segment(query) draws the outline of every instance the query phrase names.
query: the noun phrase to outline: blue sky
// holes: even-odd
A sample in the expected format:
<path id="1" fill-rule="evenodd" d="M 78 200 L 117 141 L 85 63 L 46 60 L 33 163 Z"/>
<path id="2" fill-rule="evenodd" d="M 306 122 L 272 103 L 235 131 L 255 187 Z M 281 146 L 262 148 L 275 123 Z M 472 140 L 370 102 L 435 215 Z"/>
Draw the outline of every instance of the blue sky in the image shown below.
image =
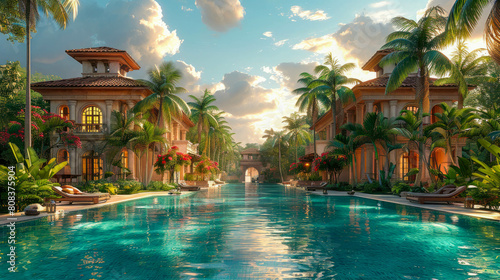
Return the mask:
<path id="1" fill-rule="evenodd" d="M 174 62 L 185 75 L 180 85 L 188 89 L 190 94 L 199 95 L 206 87 L 215 95 L 219 108 L 227 112 L 226 117 L 236 134 L 235 139 L 241 142 L 262 142 L 262 134 L 265 129 L 281 127 L 282 116 L 290 115 L 295 110 L 294 105 L 297 97 L 291 93 L 301 72 L 311 71 L 330 51 L 344 62 L 353 62 L 362 66 L 371 55 L 382 46 L 387 35 L 394 30 L 389 20 L 397 15 L 415 19 L 428 6 L 441 5 L 448 10 L 455 0 L 319 0 L 313 1 L 295 0 L 89 0 L 81 1 L 78 17 L 64 30 L 60 30 L 53 22 L 43 19 L 37 24 L 38 33 L 33 35 L 32 46 L 33 70 L 45 74 L 52 74 L 67 78 L 81 76 L 81 65 L 65 54 L 63 50 L 104 45 L 125 50 L 138 61 L 142 69 L 128 74 L 134 78 L 145 78 L 146 69 L 165 60 Z M 0 35 L 0 63 L 17 60 L 25 63 L 25 44 L 13 44 L 7 41 L 5 36 Z M 364 80 L 374 77 L 373 73 L 367 73 L 358 68 L 349 75 Z M 482 44 L 480 30 L 474 40 Z M 188 93 L 183 98 L 189 100 Z"/>

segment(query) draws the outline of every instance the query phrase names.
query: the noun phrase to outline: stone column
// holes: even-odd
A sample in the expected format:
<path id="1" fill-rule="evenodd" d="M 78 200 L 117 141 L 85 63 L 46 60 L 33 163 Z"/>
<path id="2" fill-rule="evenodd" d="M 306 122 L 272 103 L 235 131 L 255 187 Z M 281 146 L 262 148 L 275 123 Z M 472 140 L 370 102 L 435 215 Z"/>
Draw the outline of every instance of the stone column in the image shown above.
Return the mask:
<path id="1" fill-rule="evenodd" d="M 135 180 L 137 178 L 136 175 L 135 156 L 135 154 L 133 150 L 131 149 L 127 149 L 128 155 L 128 169 L 130 170 L 131 174 L 131 178 Z M 131 100 L 127 100 L 127 103 L 128 111 L 132 110 L 132 109 L 135 105 L 133 101 Z M 133 127 L 130 127 L 130 129 L 133 129 Z"/>
<path id="2" fill-rule="evenodd" d="M 69 150 L 69 155 L 70 173 L 73 174 L 78 174 L 77 167 L 77 157 L 76 148 L 74 147 L 70 147 Z"/>
<path id="3" fill-rule="evenodd" d="M 358 124 L 362 124 L 363 122 L 364 117 L 363 110 L 363 105 L 361 104 L 357 104 L 356 107 L 356 123 Z"/>
<path id="4" fill-rule="evenodd" d="M 366 101 L 366 109 L 367 113 L 371 113 L 373 112 L 373 108 L 374 102 L 372 101 Z"/>
<path id="5" fill-rule="evenodd" d="M 366 180 L 365 171 L 366 173 L 365 160 L 365 148 L 364 146 L 359 149 L 360 151 L 360 170 L 359 174 L 360 178 L 360 181 Z"/>
<path id="6" fill-rule="evenodd" d="M 381 103 L 382 107 L 382 111 L 385 117 L 390 117 L 390 111 L 389 102 L 387 101 L 385 101 Z"/>
<path id="7" fill-rule="evenodd" d="M 106 105 L 106 120 L 107 132 L 110 133 L 111 131 L 111 116 L 113 101 L 111 100 L 107 100 L 105 101 Z"/>
<path id="8" fill-rule="evenodd" d="M 391 100 L 390 102 L 389 100 L 390 108 L 390 117 L 398 117 L 397 114 L 398 114 L 397 109 L 397 105 L 398 101 L 396 100 Z"/>
<path id="9" fill-rule="evenodd" d="M 374 150 L 372 146 L 368 146 L 365 150 L 366 150 L 366 173 L 370 173 L 369 175 L 371 178 L 375 178 L 373 177 L 372 177 L 374 172 L 373 164 L 374 156 Z"/>
<path id="10" fill-rule="evenodd" d="M 172 141 L 179 140 L 178 133 L 178 124 L 174 122 L 173 121 L 172 128 L 172 135 L 171 139 Z"/>
<path id="11" fill-rule="evenodd" d="M 70 100 L 68 101 L 69 111 L 69 116 L 70 120 L 77 122 L 76 117 L 76 105 L 77 101 L 75 100 Z"/>

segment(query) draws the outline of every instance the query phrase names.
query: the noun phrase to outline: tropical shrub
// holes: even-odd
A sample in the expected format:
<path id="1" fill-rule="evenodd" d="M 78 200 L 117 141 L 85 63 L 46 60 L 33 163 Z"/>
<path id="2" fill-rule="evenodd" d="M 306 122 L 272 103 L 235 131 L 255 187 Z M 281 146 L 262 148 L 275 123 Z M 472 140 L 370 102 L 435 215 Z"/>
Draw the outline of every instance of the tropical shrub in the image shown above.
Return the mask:
<path id="1" fill-rule="evenodd" d="M 315 172 L 311 173 L 311 174 L 308 179 L 310 180 L 308 181 L 322 181 L 322 177 L 319 173 Z"/>
<path id="2" fill-rule="evenodd" d="M 391 189 L 391 192 L 396 195 L 400 195 L 403 192 L 408 192 L 412 190 L 412 188 L 410 185 L 410 184 L 403 182 L 398 182 L 394 184 Z"/>
<path id="3" fill-rule="evenodd" d="M 138 192 L 143 189 L 143 185 L 139 182 L 134 180 L 117 180 L 116 183 L 117 184 L 119 188 L 118 192 L 120 193 L 127 194 L 133 194 Z"/>
<path id="4" fill-rule="evenodd" d="M 471 183 L 477 186 L 477 189 L 470 190 L 470 195 L 480 204 L 486 207 L 493 208 L 497 208 L 500 204 L 500 147 L 497 146 L 483 139 L 479 139 L 478 142 L 493 155 L 496 157 L 496 165 L 490 166 L 474 157 L 471 157 L 473 161 L 480 165 L 480 168 L 473 175 L 478 177 L 479 179 Z"/>
<path id="5" fill-rule="evenodd" d="M 353 189 L 352 185 L 351 185 L 347 182 L 339 182 L 339 183 L 332 185 L 328 185 L 328 188 L 330 188 L 334 190 L 341 191 L 351 191 Z"/>
<path id="6" fill-rule="evenodd" d="M 201 160 L 195 168 L 196 172 L 202 175 L 204 180 L 208 180 L 209 178 L 209 174 L 218 174 L 219 172 L 218 163 L 214 161 L 212 161 L 206 157 L 202 157 Z"/>
<path id="7" fill-rule="evenodd" d="M 312 168 L 313 172 L 322 171 L 327 171 L 330 175 L 330 182 L 336 184 L 338 177 L 342 171 L 347 165 L 347 157 L 344 155 L 337 155 L 331 152 L 329 153 L 324 153 L 313 161 Z"/>
<path id="8" fill-rule="evenodd" d="M 78 187 L 81 191 L 91 193 L 95 193 L 99 192 L 106 193 L 113 195 L 117 194 L 118 189 L 118 185 L 109 182 L 106 180 L 103 179 L 99 180 L 87 181 L 82 184 L 78 185 Z"/>
<path id="9" fill-rule="evenodd" d="M 156 191 L 168 191 L 172 189 L 175 189 L 175 186 L 158 181 L 151 181 L 146 188 L 147 190 Z"/>
<path id="10" fill-rule="evenodd" d="M 192 173 L 187 173 L 185 174 L 184 175 L 184 180 L 189 181 L 201 181 L 199 180 L 200 176 L 197 175 Z"/>
<path id="11" fill-rule="evenodd" d="M 59 186 L 59 184 L 50 182 L 50 179 L 68 163 L 66 162 L 58 164 L 55 159 L 47 160 L 38 158 L 33 148 L 28 148 L 28 158 L 25 159 L 17 146 L 13 143 L 9 143 L 12 154 L 15 159 L 15 164 L 7 166 L 0 165 L 0 188 L 2 201 L 7 201 L 7 189 L 9 178 L 9 173 L 14 172 L 14 180 L 16 188 L 16 193 L 18 210 L 23 210 L 26 205 L 33 203 L 43 203 L 44 198 L 55 195 L 51 187 L 54 186 Z M 6 211 L 5 205 L 0 206 L 2 211 Z"/>
<path id="12" fill-rule="evenodd" d="M 170 176 L 169 178 L 172 183 L 173 177 L 175 171 L 179 171 L 182 166 L 190 165 L 192 157 L 186 154 L 179 152 L 178 146 L 173 146 L 168 150 L 166 154 L 162 155 L 158 155 L 156 162 L 154 165 L 156 174 L 164 174 L 165 172 L 169 172 Z"/>

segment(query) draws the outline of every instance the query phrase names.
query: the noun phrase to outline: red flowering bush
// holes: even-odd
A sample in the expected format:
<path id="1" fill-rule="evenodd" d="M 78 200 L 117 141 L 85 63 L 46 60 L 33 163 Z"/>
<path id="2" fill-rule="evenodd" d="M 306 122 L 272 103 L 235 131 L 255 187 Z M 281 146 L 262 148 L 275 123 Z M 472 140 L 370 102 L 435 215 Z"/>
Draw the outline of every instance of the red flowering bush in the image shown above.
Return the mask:
<path id="1" fill-rule="evenodd" d="M 74 135 L 70 132 L 74 125 L 73 121 L 66 120 L 59 115 L 47 112 L 46 110 L 36 106 L 32 106 L 32 129 L 31 133 L 34 141 L 36 141 L 42 145 L 34 145 L 34 147 L 42 147 L 41 153 L 43 153 L 43 146 L 49 146 L 48 139 L 43 138 L 53 132 L 60 133 L 60 143 L 66 146 L 71 146 L 81 148 L 81 143 L 80 138 Z M 23 146 L 24 136 L 24 126 L 25 112 L 23 108 L 17 115 L 17 121 L 11 121 L 0 133 L 0 145 L 7 145 L 8 142 L 12 142 L 21 147 Z"/>
<path id="2" fill-rule="evenodd" d="M 208 176 L 210 174 L 218 174 L 220 171 L 218 167 L 218 163 L 214 161 L 212 161 L 208 158 L 206 157 L 202 157 L 201 161 L 199 162 L 195 168 L 195 171 L 199 174 L 203 175 L 203 176 L 206 180 Z"/>
<path id="3" fill-rule="evenodd" d="M 170 179 L 172 182 L 174 172 L 179 171 L 182 166 L 190 165 L 192 157 L 187 154 L 180 152 L 177 146 L 173 146 L 168 150 L 166 154 L 162 155 L 158 155 L 157 159 L 154 165 L 156 174 L 162 174 L 168 171 L 170 174 Z"/>
<path id="4" fill-rule="evenodd" d="M 313 172 L 324 171 L 330 173 L 330 180 L 332 183 L 336 183 L 338 177 L 342 171 L 347 165 L 347 157 L 344 155 L 338 155 L 331 152 L 327 153 L 324 153 L 313 161 L 312 168 Z"/>
<path id="5" fill-rule="evenodd" d="M 297 162 L 298 163 L 293 163 L 290 165 L 289 172 L 292 174 L 306 173 L 310 173 L 311 171 L 311 167 L 309 163 Z"/>

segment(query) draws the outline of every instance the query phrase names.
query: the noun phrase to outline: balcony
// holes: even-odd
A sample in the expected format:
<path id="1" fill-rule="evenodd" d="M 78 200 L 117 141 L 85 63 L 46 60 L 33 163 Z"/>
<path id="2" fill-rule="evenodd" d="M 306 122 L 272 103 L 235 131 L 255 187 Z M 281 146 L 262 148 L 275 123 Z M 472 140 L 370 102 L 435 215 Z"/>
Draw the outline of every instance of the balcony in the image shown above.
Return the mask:
<path id="1" fill-rule="evenodd" d="M 74 132 L 77 133 L 103 133 L 104 131 L 104 125 L 102 124 L 75 124 L 74 127 Z"/>
<path id="2" fill-rule="evenodd" d="M 325 152 L 329 143 L 329 141 L 327 140 L 316 140 L 316 153 L 320 155 Z M 314 153 L 314 145 L 312 142 L 310 145 L 306 147 L 305 151 L 305 155 Z"/>
<path id="3" fill-rule="evenodd" d="M 194 144 L 187 140 L 173 140 L 172 143 L 173 146 L 177 146 L 178 147 L 180 152 L 194 154 L 198 154 L 198 144 Z"/>

